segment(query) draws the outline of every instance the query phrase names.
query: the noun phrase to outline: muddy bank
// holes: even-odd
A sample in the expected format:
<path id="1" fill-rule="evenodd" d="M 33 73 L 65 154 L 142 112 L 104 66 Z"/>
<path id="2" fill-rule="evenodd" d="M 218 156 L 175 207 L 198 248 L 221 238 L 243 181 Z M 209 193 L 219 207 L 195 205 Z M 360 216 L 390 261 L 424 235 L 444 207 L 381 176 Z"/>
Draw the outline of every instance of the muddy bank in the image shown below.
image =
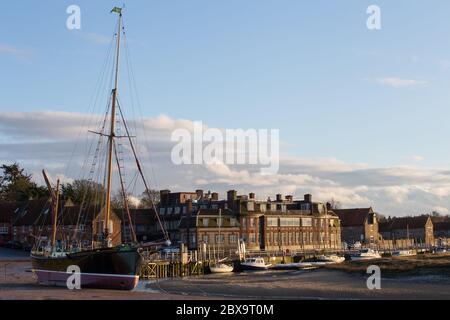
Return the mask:
<path id="1" fill-rule="evenodd" d="M 365 274 L 369 265 L 375 265 L 379 266 L 383 274 L 393 277 L 423 276 L 432 275 L 450 277 L 450 254 L 433 255 L 431 254 L 422 254 L 417 256 L 407 257 L 401 257 L 387 258 L 364 261 L 347 261 L 341 264 L 324 266 L 327 270 L 336 270 L 353 273 Z"/>

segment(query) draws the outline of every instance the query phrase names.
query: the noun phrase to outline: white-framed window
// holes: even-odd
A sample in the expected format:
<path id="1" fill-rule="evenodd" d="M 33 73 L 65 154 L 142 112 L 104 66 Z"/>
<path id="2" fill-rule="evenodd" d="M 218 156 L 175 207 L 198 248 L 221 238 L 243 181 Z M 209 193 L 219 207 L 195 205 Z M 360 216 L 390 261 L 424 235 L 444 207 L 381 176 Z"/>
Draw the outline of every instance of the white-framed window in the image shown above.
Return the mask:
<path id="1" fill-rule="evenodd" d="M 7 226 L 3 226 L 1 227 L 0 228 L 0 234 L 8 234 L 9 232 L 9 228 Z"/>
<path id="2" fill-rule="evenodd" d="M 209 225 L 209 218 L 203 218 L 203 227 L 208 227 Z"/>
<path id="3" fill-rule="evenodd" d="M 267 226 L 270 227 L 278 227 L 278 218 L 272 217 L 268 217 L 267 220 Z"/>
<path id="4" fill-rule="evenodd" d="M 215 243 L 224 243 L 224 236 L 223 234 L 217 235 L 219 234 L 215 235 Z"/>
<path id="5" fill-rule="evenodd" d="M 300 225 L 300 218 L 280 218 L 280 226 L 283 227 L 299 227 Z"/>
<path id="6" fill-rule="evenodd" d="M 250 226 L 251 228 L 255 227 L 255 219 L 254 218 L 250 218 L 249 223 L 250 221 Z"/>
<path id="7" fill-rule="evenodd" d="M 253 201 L 249 201 L 248 203 L 247 201 L 247 210 L 250 211 L 254 211 L 254 203 Z"/>
<path id="8" fill-rule="evenodd" d="M 238 241 L 238 236 L 235 234 L 230 234 L 229 237 L 229 243 L 232 244 L 237 243 Z"/>
<path id="9" fill-rule="evenodd" d="M 202 240 L 203 238 L 203 243 L 209 243 L 209 237 L 206 233 L 204 236 L 203 234 Z"/>
<path id="10" fill-rule="evenodd" d="M 301 218 L 301 223 L 303 227 L 312 227 L 312 218 Z"/>

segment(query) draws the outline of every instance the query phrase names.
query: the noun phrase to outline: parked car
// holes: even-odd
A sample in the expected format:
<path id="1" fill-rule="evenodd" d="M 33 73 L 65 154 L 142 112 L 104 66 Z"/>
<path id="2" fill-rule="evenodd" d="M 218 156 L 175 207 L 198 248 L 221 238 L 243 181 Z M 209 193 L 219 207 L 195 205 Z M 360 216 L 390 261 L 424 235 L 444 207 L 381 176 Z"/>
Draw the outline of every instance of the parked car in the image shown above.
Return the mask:
<path id="1" fill-rule="evenodd" d="M 13 240 L 11 240 L 6 243 L 5 247 L 13 249 L 22 249 L 23 246 L 22 245 L 20 242 Z"/>

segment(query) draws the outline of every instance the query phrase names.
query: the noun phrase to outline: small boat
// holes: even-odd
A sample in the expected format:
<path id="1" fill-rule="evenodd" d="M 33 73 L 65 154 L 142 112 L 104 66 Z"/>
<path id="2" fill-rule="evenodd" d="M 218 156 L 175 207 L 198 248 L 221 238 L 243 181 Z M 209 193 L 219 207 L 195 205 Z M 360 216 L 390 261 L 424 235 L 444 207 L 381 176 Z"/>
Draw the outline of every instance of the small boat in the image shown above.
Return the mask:
<path id="1" fill-rule="evenodd" d="M 441 248 L 438 248 L 433 252 L 439 254 L 441 253 L 445 253 L 449 251 L 445 248 L 439 247 Z"/>
<path id="2" fill-rule="evenodd" d="M 351 256 L 351 260 L 354 261 L 366 260 L 379 259 L 381 258 L 381 256 L 378 251 L 372 250 L 374 249 L 366 248 L 368 249 L 364 249 L 360 250 L 357 254 Z"/>
<path id="3" fill-rule="evenodd" d="M 416 251 L 412 250 L 396 250 L 398 251 L 394 251 L 392 254 L 393 257 L 404 257 L 413 256 L 417 255 Z"/>
<path id="4" fill-rule="evenodd" d="M 241 264 L 242 269 L 247 270 L 265 270 L 269 269 L 272 265 L 273 264 L 266 264 L 265 260 L 261 257 L 257 257 L 255 258 L 248 258 L 243 262 Z"/>
<path id="5" fill-rule="evenodd" d="M 210 269 L 211 273 L 232 273 L 234 269 L 234 266 L 224 263 L 215 263 L 210 265 Z"/>
<path id="6" fill-rule="evenodd" d="M 317 261 L 320 262 L 324 262 L 330 264 L 337 264 L 341 263 L 345 261 L 345 257 L 342 257 L 334 254 L 332 255 L 321 255 L 317 257 Z"/>

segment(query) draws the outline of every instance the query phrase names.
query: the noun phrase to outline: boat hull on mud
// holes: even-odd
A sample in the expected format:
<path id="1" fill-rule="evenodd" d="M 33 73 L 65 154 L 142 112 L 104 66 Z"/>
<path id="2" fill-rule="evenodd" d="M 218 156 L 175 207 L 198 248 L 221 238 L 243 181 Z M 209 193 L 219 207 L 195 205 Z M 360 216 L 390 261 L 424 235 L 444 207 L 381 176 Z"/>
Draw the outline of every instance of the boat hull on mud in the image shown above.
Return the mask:
<path id="1" fill-rule="evenodd" d="M 72 253 L 56 257 L 48 257 L 31 253 L 33 272 L 37 275 L 39 284 L 50 286 L 62 286 L 67 287 L 67 280 L 73 275 L 72 270 L 74 266 L 79 268 L 80 274 L 80 282 L 81 288 L 92 288 L 107 289 L 130 290 L 134 289 L 138 283 L 140 268 L 142 262 L 142 258 L 137 248 L 127 248 L 117 247 Z"/>

